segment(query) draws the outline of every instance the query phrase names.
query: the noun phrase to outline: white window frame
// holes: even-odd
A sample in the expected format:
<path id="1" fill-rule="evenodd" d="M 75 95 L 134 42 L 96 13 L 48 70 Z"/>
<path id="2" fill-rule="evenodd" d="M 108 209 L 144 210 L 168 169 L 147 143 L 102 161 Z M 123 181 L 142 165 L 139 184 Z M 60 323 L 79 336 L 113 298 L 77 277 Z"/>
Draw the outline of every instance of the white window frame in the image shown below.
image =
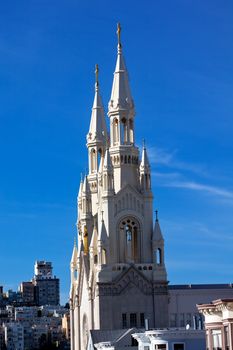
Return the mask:
<path id="1" fill-rule="evenodd" d="M 153 343 L 153 349 L 159 350 L 161 350 L 156 347 L 159 345 L 166 345 L 166 350 L 168 350 L 168 342 L 166 341 L 157 341 Z"/>

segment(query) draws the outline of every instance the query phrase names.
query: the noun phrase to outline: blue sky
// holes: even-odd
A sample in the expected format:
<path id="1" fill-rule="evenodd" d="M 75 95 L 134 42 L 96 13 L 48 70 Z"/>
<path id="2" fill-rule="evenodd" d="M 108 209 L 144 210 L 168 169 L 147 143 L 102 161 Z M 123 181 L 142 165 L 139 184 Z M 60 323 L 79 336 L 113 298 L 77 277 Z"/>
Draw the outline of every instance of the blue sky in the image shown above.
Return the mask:
<path id="1" fill-rule="evenodd" d="M 166 262 L 170 283 L 232 283 L 233 227 L 233 119 L 233 5 L 232 1 L 206 0 L 120 1 L 36 0 L 11 1 L 0 3 L 0 150 L 1 159 L 0 172 L 0 283 L 6 288 L 16 288 L 20 281 L 30 279 L 33 274 L 33 264 L 36 259 L 52 260 L 55 274 L 61 278 L 62 302 L 67 299 L 69 287 L 69 264 L 75 232 L 76 212 L 76 198 L 79 185 L 80 174 L 87 167 L 86 134 L 88 130 L 94 89 L 94 66 L 97 62 L 100 67 L 100 87 L 106 111 L 110 93 L 116 57 L 116 22 L 121 21 L 123 49 L 129 73 L 131 88 L 136 107 L 136 140 L 140 146 L 144 137 L 149 151 L 153 176 L 154 205 L 158 210 L 166 245 Z"/>

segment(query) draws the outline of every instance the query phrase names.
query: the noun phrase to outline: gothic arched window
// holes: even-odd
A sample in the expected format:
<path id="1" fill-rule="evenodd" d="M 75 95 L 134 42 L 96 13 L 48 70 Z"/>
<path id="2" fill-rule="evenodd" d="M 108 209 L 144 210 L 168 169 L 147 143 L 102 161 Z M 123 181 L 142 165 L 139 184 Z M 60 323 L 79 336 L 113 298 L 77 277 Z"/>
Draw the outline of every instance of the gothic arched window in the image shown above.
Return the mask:
<path id="1" fill-rule="evenodd" d="M 133 124 L 133 120 L 131 118 L 129 121 L 129 135 L 130 143 L 134 143 L 134 133 L 133 128 L 134 128 Z"/>
<path id="2" fill-rule="evenodd" d="M 155 254 L 156 254 L 156 261 L 157 265 L 161 265 L 162 263 L 162 253 L 161 248 L 158 248 Z"/>
<path id="3" fill-rule="evenodd" d="M 121 142 L 122 144 L 126 144 L 128 140 L 128 134 L 127 136 L 128 132 L 127 127 L 127 122 L 125 118 L 122 118 L 121 121 Z"/>
<path id="4" fill-rule="evenodd" d="M 113 121 L 113 143 L 116 144 L 119 142 L 119 131 L 118 120 L 115 118 Z"/>
<path id="5" fill-rule="evenodd" d="M 140 258 L 140 232 L 139 225 L 138 221 L 134 218 L 129 217 L 131 218 L 126 218 L 121 221 L 120 226 L 120 237 L 119 241 L 120 247 L 119 246 L 120 258 L 120 262 L 124 262 L 133 263 L 139 262 Z"/>
<path id="6" fill-rule="evenodd" d="M 95 149 L 91 149 L 90 156 L 90 163 L 91 173 L 92 173 L 97 170 L 96 167 L 96 154 Z"/>

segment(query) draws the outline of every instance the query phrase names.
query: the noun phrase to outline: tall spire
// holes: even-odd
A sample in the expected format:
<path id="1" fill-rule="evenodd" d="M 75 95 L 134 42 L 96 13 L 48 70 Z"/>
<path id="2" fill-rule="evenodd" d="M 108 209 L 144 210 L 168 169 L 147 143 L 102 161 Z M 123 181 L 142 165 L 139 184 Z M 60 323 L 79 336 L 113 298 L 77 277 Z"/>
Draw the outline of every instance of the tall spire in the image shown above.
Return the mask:
<path id="1" fill-rule="evenodd" d="M 112 163 L 108 147 L 105 152 L 103 167 L 106 170 L 110 170 L 111 172 L 112 168 Z"/>
<path id="2" fill-rule="evenodd" d="M 94 225 L 91 239 L 90 244 L 90 255 L 92 255 L 92 257 L 97 253 L 97 249 L 98 235 L 96 223 L 96 218 L 94 218 Z"/>
<path id="3" fill-rule="evenodd" d="M 108 111 L 109 116 L 116 111 L 120 110 L 124 110 L 131 111 L 134 115 L 134 105 L 130 90 L 128 75 L 123 56 L 122 52 L 121 35 L 121 27 L 118 22 L 117 29 L 118 44 L 117 49 L 117 60 L 115 69 L 113 82 L 111 96 L 109 104 L 109 113 Z"/>
<path id="4" fill-rule="evenodd" d="M 75 267 L 77 263 L 77 257 L 78 253 L 76 239 L 75 237 L 74 242 L 73 250 L 72 254 L 71 263 L 72 267 Z"/>
<path id="5" fill-rule="evenodd" d="M 103 144 L 104 145 L 106 144 L 107 134 L 107 130 L 105 118 L 104 114 L 104 110 L 102 100 L 99 91 L 99 68 L 97 64 L 96 63 L 95 70 L 95 93 L 93 105 L 92 109 L 91 120 L 89 130 L 87 137 L 87 141 L 88 143 L 92 143 L 92 142 L 96 143 L 98 142 Z"/>
<path id="6" fill-rule="evenodd" d="M 84 180 L 82 187 L 82 191 L 83 195 L 88 195 L 90 191 L 89 185 L 87 177 L 87 175 L 85 175 Z"/>
<path id="7" fill-rule="evenodd" d="M 142 154 L 142 158 L 140 166 L 140 169 L 148 172 L 150 171 L 150 164 L 148 158 L 147 152 L 145 144 L 145 140 L 143 140 L 143 147 Z"/>
<path id="8" fill-rule="evenodd" d="M 140 169 L 140 176 L 141 190 L 146 193 L 150 193 L 151 189 L 151 179 L 150 170 L 150 166 L 149 162 L 145 145 L 145 141 L 143 141 L 142 160 L 141 158 Z"/>
<path id="9" fill-rule="evenodd" d="M 82 200 L 81 199 L 82 194 L 83 184 L 82 174 L 81 173 L 80 185 L 78 195 L 78 201 Z"/>
<path id="10" fill-rule="evenodd" d="M 156 215 L 156 218 L 154 226 L 153 235 L 153 241 L 157 241 L 162 242 L 164 241 L 162 233 L 159 222 L 158 215 L 158 210 L 155 211 Z"/>

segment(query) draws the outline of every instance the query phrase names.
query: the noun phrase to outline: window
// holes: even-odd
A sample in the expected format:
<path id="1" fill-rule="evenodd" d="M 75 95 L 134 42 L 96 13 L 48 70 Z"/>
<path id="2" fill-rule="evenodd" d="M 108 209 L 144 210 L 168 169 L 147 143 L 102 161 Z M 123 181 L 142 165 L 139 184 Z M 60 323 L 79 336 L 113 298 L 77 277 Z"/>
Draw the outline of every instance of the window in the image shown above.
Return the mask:
<path id="1" fill-rule="evenodd" d="M 213 350 L 222 350 L 222 342 L 221 329 L 216 329 L 214 330 L 213 328 L 212 332 L 212 336 Z"/>
<path id="2" fill-rule="evenodd" d="M 191 326 L 191 313 L 187 313 L 186 316 L 186 325 L 190 324 L 188 325 Z"/>
<path id="3" fill-rule="evenodd" d="M 161 265 L 162 263 L 161 249 L 159 248 L 158 247 L 156 254 L 156 261 L 157 265 Z"/>
<path id="4" fill-rule="evenodd" d="M 167 348 L 166 344 L 158 344 L 156 345 L 155 346 L 155 350 L 163 350 L 161 349 L 165 350 L 167 349 Z"/>
<path id="5" fill-rule="evenodd" d="M 125 261 L 130 263 L 139 261 L 140 251 L 140 236 L 139 225 L 137 221 L 133 218 L 126 218 L 121 222 L 120 226 L 121 234 L 120 242 L 119 243 L 121 248 L 120 251 L 120 257 L 121 263 Z M 126 196 L 126 207 L 132 207 L 132 198 L 127 198 Z"/>
<path id="6" fill-rule="evenodd" d="M 135 313 L 131 313 L 130 316 L 130 328 L 135 327 L 137 327 L 137 314 Z"/>
<path id="7" fill-rule="evenodd" d="M 138 347 L 138 342 L 135 338 L 131 337 L 131 346 L 134 347 Z"/>
<path id="8" fill-rule="evenodd" d="M 145 326 L 145 318 L 144 313 L 140 313 L 140 325 L 143 329 Z"/>
<path id="9" fill-rule="evenodd" d="M 128 314 L 124 313 L 122 315 L 122 326 L 123 330 L 125 328 L 127 328 L 127 315 Z"/>
<path id="10" fill-rule="evenodd" d="M 173 350 L 184 350 L 185 348 L 184 347 L 184 343 L 176 343 L 174 344 L 173 345 Z"/>
<path id="11" fill-rule="evenodd" d="M 170 327 L 176 327 L 177 325 L 177 314 L 175 313 L 171 313 L 170 318 Z"/>
<path id="12" fill-rule="evenodd" d="M 226 350 L 229 350 L 230 348 L 229 333 L 229 327 L 227 326 L 224 327 L 225 342 L 225 346 Z"/>
<path id="13" fill-rule="evenodd" d="M 180 319 L 180 327 L 184 327 L 185 326 L 184 317 L 184 313 L 180 313 L 179 317 Z"/>
<path id="14" fill-rule="evenodd" d="M 94 264 L 97 264 L 98 260 L 98 256 L 96 255 L 94 255 Z"/>

